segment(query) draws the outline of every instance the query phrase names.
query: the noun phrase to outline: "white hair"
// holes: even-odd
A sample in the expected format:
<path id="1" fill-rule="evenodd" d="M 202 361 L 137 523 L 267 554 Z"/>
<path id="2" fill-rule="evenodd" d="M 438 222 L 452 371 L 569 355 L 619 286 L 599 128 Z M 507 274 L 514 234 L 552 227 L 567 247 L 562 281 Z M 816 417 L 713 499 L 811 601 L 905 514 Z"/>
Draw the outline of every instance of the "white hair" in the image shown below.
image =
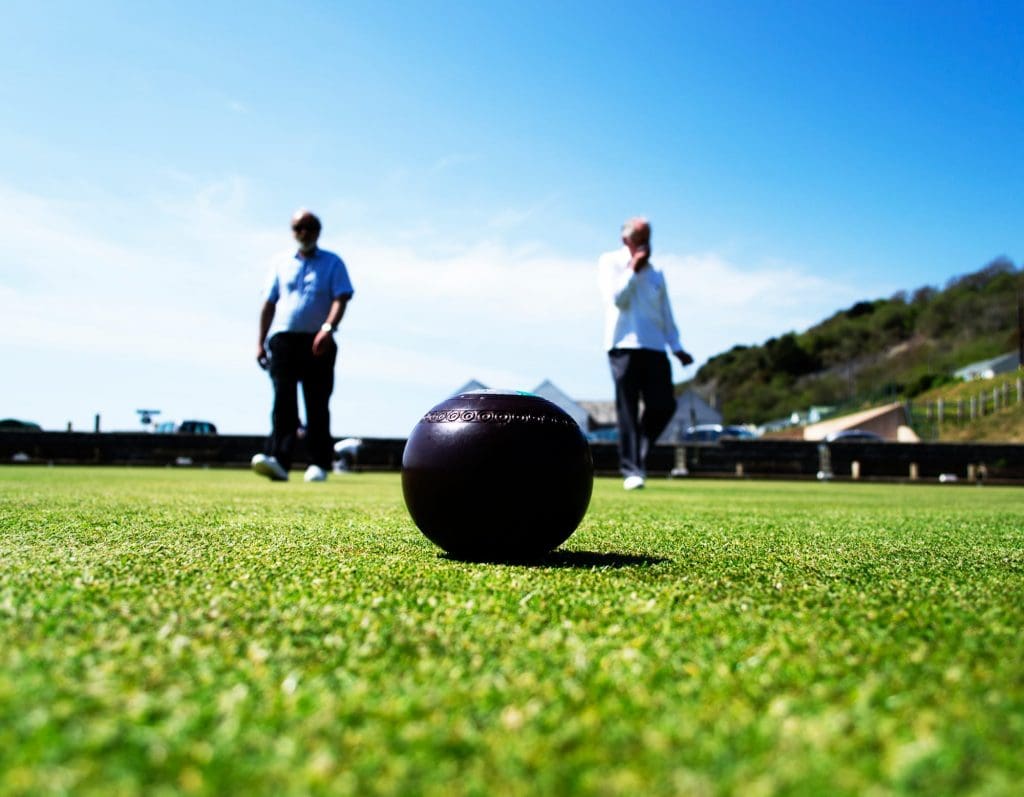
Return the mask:
<path id="1" fill-rule="evenodd" d="M 629 219 L 623 224 L 621 234 L 624 239 L 631 239 L 633 235 L 639 227 L 647 226 L 649 229 L 650 225 L 646 218 L 638 216 Z"/>

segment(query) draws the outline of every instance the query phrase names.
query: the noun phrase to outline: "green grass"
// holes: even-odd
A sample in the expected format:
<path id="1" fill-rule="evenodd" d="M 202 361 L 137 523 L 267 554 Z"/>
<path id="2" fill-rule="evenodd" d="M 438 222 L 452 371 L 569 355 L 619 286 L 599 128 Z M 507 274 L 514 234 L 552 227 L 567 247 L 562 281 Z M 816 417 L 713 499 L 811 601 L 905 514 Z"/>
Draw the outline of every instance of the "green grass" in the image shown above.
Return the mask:
<path id="1" fill-rule="evenodd" d="M 0 468 L 0 794 L 424 794 L 428 795 L 925 794 L 1019 794 L 1024 771 L 1024 491 L 990 487 L 653 480 L 645 492 L 625 494 L 617 480 L 598 480 L 588 517 L 560 553 L 539 566 L 470 564 L 446 559 L 414 528 L 403 507 L 397 474 L 347 476 L 321 485 L 271 485 L 241 471 Z"/>
<path id="2" fill-rule="evenodd" d="M 912 404 L 916 431 L 924 438 L 952 442 L 1024 443 L 1024 403 L 1017 403 L 1017 374 L 1004 374 L 992 379 L 958 382 L 933 389 L 913 399 Z M 934 416 L 928 417 L 926 408 L 930 405 L 934 414 L 937 402 L 940 398 L 945 402 L 944 421 L 940 426 Z M 972 421 L 969 416 L 972 397 L 980 404 L 984 399 L 986 412 Z M 999 409 L 993 410 L 993 389 L 998 390 L 1001 396 Z M 956 422 L 957 401 L 964 401 L 962 420 Z"/>

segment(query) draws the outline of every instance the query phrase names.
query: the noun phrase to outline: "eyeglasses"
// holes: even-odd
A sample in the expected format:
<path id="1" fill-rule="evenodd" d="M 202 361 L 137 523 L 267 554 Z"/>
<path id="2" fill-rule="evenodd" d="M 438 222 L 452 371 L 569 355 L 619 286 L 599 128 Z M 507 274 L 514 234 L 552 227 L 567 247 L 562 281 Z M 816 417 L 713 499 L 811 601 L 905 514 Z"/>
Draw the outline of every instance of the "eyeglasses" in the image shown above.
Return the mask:
<path id="1" fill-rule="evenodd" d="M 300 223 L 291 226 L 292 232 L 317 231 L 315 225 L 307 223 Z"/>

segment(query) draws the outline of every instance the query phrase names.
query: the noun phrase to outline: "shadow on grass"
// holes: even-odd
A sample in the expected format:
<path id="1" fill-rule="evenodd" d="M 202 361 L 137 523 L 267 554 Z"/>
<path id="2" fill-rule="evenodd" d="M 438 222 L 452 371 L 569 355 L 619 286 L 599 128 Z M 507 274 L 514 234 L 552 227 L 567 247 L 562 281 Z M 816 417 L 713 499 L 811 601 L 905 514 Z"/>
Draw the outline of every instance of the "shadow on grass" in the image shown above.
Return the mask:
<path id="1" fill-rule="evenodd" d="M 528 558 L 504 557 L 469 557 L 443 553 L 438 557 L 450 561 L 479 564 L 524 566 L 538 568 L 577 568 L 584 569 L 605 568 L 644 567 L 671 561 L 663 557 L 607 552 L 556 550 L 542 555 Z"/>

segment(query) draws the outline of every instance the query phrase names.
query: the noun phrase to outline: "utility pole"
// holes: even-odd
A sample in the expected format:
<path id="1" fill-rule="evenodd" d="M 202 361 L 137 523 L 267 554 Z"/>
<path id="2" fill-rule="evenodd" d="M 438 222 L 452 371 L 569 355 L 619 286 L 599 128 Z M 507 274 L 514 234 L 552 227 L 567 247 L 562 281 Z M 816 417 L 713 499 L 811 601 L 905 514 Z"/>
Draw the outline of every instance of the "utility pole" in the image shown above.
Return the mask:
<path id="1" fill-rule="evenodd" d="M 1018 369 L 1024 369 L 1024 291 L 1018 291 L 1017 315 L 1018 325 Z"/>

